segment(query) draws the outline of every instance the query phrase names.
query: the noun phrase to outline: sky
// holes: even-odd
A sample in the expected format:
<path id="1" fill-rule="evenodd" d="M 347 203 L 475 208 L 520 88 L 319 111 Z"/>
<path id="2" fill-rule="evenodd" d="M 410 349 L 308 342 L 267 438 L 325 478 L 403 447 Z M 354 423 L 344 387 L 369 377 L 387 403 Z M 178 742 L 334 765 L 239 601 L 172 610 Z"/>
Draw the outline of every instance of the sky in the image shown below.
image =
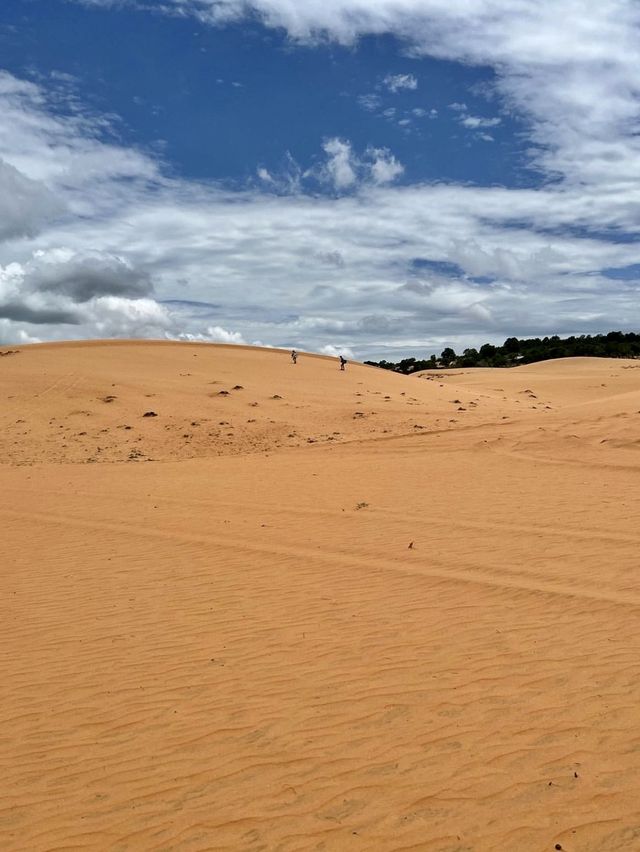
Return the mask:
<path id="1" fill-rule="evenodd" d="M 4 0 L 0 7 L 0 345 L 82 338 L 155 338 L 278 346 L 365 359 L 394 360 L 522 337 L 639 330 L 640 262 L 640 3 L 633 0 L 296 0 Z"/>

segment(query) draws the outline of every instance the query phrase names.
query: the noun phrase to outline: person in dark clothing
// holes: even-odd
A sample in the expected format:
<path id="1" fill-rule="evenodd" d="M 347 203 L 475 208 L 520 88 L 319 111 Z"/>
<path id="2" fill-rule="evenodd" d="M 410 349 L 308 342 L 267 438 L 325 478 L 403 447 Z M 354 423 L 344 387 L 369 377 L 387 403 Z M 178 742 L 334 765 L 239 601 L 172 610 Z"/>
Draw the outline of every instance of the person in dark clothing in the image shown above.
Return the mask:
<path id="1" fill-rule="evenodd" d="M 291 352 L 291 359 L 294 365 L 295 363 L 296 365 L 297 361 L 298 353 L 297 353 L 295 349 L 294 348 Z"/>
<path id="2" fill-rule="evenodd" d="M 341 355 L 339 357 L 340 363 L 340 367 L 341 371 L 344 371 L 347 362 L 345 358 Z"/>

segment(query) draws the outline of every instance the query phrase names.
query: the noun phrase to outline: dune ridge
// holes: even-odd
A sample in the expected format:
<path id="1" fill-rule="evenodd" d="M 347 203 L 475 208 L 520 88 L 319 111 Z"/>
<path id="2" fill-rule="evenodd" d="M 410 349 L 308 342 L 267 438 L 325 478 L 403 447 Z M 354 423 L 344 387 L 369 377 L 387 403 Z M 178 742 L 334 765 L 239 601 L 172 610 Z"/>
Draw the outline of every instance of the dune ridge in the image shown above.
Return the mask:
<path id="1" fill-rule="evenodd" d="M 3 573 L 0 846 L 8 850 L 474 850 L 637 850 L 640 846 L 638 734 L 640 588 L 637 569 L 640 375 L 638 362 L 569 359 L 507 370 L 459 370 L 405 377 L 351 363 L 341 374 L 334 359 L 303 357 L 294 367 L 282 351 L 163 343 L 102 343 L 25 347 L 0 362 Z"/>

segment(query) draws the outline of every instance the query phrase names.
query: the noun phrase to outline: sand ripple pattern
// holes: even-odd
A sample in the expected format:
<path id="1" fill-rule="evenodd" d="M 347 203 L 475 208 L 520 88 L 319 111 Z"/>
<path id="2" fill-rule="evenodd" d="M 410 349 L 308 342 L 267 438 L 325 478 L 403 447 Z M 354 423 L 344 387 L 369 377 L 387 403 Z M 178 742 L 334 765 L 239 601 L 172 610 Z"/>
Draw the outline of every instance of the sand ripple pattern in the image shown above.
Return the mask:
<path id="1" fill-rule="evenodd" d="M 637 466 L 593 463 L 599 447 L 585 441 L 584 464 L 563 464 L 556 432 L 536 437 L 529 420 L 510 430 L 492 422 L 469 430 L 364 440 L 255 454 L 150 464 L 1 465 L 1 558 L 0 846 L 1 850 L 199 850 L 434 850 L 440 852 L 553 849 L 559 843 L 566 852 L 632 852 L 640 848 L 640 606 Z"/>

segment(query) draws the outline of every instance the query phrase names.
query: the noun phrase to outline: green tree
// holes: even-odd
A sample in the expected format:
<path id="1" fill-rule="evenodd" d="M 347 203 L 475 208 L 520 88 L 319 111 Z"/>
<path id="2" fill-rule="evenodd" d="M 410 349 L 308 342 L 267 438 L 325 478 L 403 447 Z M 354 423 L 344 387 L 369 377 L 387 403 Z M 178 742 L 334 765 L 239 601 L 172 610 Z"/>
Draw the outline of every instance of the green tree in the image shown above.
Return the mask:
<path id="1" fill-rule="evenodd" d="M 490 361 L 497 352 L 497 348 L 491 344 L 487 343 L 482 345 L 479 351 L 479 355 L 482 360 Z"/>
<path id="2" fill-rule="evenodd" d="M 450 366 L 457 358 L 456 353 L 454 349 L 450 347 L 446 347 L 441 353 L 440 358 L 441 363 L 446 367 Z"/>
<path id="3" fill-rule="evenodd" d="M 460 361 L 460 366 L 465 367 L 475 367 L 479 359 L 479 355 L 478 351 L 474 348 L 468 348 L 464 350 L 462 358 Z"/>

